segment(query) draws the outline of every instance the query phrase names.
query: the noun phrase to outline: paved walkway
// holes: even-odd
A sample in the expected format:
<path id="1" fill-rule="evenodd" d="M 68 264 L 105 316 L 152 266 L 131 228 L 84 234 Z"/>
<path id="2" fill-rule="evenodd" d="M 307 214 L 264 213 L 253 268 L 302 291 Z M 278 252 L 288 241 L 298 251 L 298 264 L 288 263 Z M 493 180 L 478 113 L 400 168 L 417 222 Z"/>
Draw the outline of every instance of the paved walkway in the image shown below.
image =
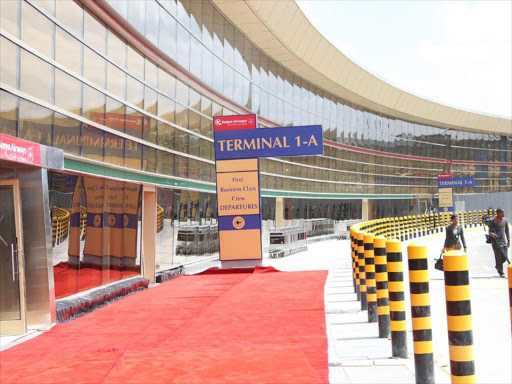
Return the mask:
<path id="1" fill-rule="evenodd" d="M 441 233 L 403 243 L 404 274 L 406 305 L 406 317 L 408 324 L 408 359 L 391 359 L 391 339 L 378 339 L 378 324 L 367 322 L 367 312 L 361 310 L 352 286 L 350 248 L 349 240 L 319 242 L 308 245 L 308 251 L 280 259 L 264 259 L 265 265 L 271 265 L 281 270 L 297 270 L 328 269 L 329 273 L 325 289 L 326 318 L 329 346 L 330 383 L 415 383 L 410 298 L 408 289 L 407 244 L 414 242 L 427 244 L 429 269 L 436 383 L 450 383 L 448 343 L 443 273 L 434 269 L 434 258 L 438 257 L 445 235 Z M 511 345 L 508 288 L 506 279 L 500 279 L 494 269 L 494 259 L 491 247 L 485 243 L 484 232 L 480 227 L 466 230 L 470 268 L 470 284 L 472 303 L 475 362 L 477 383 L 512 383 L 511 360 Z"/>
<path id="2" fill-rule="evenodd" d="M 408 326 L 408 359 L 391 359 L 391 340 L 378 338 L 378 327 L 376 323 L 367 323 L 367 311 L 361 311 L 352 286 L 350 248 L 349 240 L 332 240 L 309 244 L 307 251 L 280 259 L 264 259 L 263 264 L 285 271 L 316 270 L 329 270 L 325 286 L 325 302 L 328 343 L 329 378 L 331 383 L 415 383 L 410 309 L 406 311 Z M 497 277 L 492 250 L 485 242 L 483 229 L 466 230 L 470 264 L 470 282 L 472 303 L 476 374 L 478 383 L 512 383 L 512 376 L 510 364 L 512 360 L 511 351 L 510 325 L 507 281 Z M 449 362 L 443 273 L 433 269 L 434 257 L 438 257 L 444 238 L 444 233 L 414 240 L 428 245 L 432 319 L 436 383 L 450 383 Z M 219 266 L 218 260 L 192 265 L 186 268 L 186 273 L 195 273 L 212 266 Z M 409 309 L 409 303 L 407 263 L 403 263 L 406 293 L 406 305 Z M 404 260 L 407 259 L 406 243 L 403 248 Z"/>

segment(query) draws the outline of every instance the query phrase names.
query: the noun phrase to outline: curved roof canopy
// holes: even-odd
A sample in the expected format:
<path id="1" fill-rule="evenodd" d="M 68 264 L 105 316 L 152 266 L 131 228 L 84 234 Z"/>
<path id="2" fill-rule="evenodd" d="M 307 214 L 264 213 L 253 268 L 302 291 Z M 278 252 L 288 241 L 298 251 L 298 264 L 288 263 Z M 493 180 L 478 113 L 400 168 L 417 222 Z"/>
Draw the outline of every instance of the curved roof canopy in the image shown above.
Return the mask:
<path id="1" fill-rule="evenodd" d="M 410 94 L 385 82 L 358 66 L 344 55 L 320 33 L 309 21 L 294 0 L 213 0 L 217 7 L 255 43 L 262 51 L 287 68 L 312 83 L 344 99 L 377 112 L 402 119 L 439 127 L 493 134 L 512 135 L 512 120 L 469 112 L 439 104 Z"/>

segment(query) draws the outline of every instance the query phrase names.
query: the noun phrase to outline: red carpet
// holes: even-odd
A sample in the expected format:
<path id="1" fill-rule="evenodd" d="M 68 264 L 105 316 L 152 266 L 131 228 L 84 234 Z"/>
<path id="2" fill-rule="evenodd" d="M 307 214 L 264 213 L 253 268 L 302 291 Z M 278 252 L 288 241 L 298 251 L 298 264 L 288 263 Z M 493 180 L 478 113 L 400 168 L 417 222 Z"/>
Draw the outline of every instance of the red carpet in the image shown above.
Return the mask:
<path id="1" fill-rule="evenodd" d="M 68 323 L 56 326 L 50 331 L 36 338 L 0 353 L 0 383 L 246 383 L 328 383 L 327 345 L 323 292 L 327 271 L 295 272 L 277 272 L 270 268 L 255 268 L 227 274 L 223 271 L 215 270 L 199 275 L 181 277 L 125 298 Z"/>

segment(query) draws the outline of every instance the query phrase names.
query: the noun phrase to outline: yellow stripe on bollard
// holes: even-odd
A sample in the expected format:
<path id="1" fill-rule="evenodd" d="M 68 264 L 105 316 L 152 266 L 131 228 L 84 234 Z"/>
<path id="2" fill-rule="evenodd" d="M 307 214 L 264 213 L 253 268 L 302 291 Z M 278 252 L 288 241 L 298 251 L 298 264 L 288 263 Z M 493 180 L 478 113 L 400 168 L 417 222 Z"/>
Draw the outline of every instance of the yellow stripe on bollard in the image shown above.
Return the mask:
<path id="1" fill-rule="evenodd" d="M 444 267 L 447 315 L 448 329 L 448 335 L 450 350 L 450 366 L 452 383 L 474 383 L 476 379 L 475 376 L 475 365 L 473 351 L 473 339 L 471 313 L 471 304 L 468 295 L 469 280 L 468 263 L 468 258 L 467 254 L 461 251 L 449 251 L 444 256 Z M 454 297 L 464 297 L 466 300 L 448 300 Z M 462 292 L 460 294 L 454 293 L 459 287 Z"/>
<path id="2" fill-rule="evenodd" d="M 397 240 L 388 240 L 386 244 L 387 264 L 389 288 L 390 319 L 391 325 L 392 357 L 407 358 L 406 317 L 405 314 L 405 297 L 403 287 L 403 267 L 402 263 L 401 242 Z"/>
<path id="3" fill-rule="evenodd" d="M 363 238 L 364 244 L 364 253 L 366 274 L 367 296 L 368 322 L 377 322 L 377 306 L 376 283 L 375 269 L 374 254 L 374 235 L 370 234 L 365 234 Z"/>
<path id="4" fill-rule="evenodd" d="M 365 269 L 364 248 L 364 238 L 365 232 L 358 232 L 357 236 L 358 254 L 358 265 L 360 285 L 361 306 L 361 310 L 367 310 L 367 300 L 366 277 Z"/>
<path id="5" fill-rule="evenodd" d="M 411 313 L 413 328 L 413 341 L 415 364 L 415 371 L 416 383 L 434 383 L 434 366 L 432 336 L 430 302 L 427 253 L 427 249 L 426 245 L 409 244 L 408 249 L 408 256 L 409 278 L 411 305 Z"/>
<path id="6" fill-rule="evenodd" d="M 381 236 L 374 238 L 374 254 L 376 278 L 377 302 L 377 309 L 379 333 L 379 338 L 388 338 L 390 331 L 390 315 L 388 285 L 387 263 L 386 254 L 386 238 Z"/>

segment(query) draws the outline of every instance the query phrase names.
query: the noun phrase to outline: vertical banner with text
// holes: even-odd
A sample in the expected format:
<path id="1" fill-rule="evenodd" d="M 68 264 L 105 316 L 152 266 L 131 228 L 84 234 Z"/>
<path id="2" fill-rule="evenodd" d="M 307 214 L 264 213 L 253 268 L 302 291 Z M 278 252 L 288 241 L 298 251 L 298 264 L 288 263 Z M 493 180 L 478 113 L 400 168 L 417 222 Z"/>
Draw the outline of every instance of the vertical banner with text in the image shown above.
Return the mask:
<path id="1" fill-rule="evenodd" d="M 259 162 L 258 158 L 219 160 L 216 150 L 216 182 L 217 188 L 218 222 L 220 257 L 220 261 L 237 260 L 262 260 L 261 221 L 261 204 L 259 174 Z M 214 117 L 214 132 L 216 141 L 219 132 L 235 130 L 257 129 L 256 115 L 236 115 L 234 116 L 226 116 Z"/>

